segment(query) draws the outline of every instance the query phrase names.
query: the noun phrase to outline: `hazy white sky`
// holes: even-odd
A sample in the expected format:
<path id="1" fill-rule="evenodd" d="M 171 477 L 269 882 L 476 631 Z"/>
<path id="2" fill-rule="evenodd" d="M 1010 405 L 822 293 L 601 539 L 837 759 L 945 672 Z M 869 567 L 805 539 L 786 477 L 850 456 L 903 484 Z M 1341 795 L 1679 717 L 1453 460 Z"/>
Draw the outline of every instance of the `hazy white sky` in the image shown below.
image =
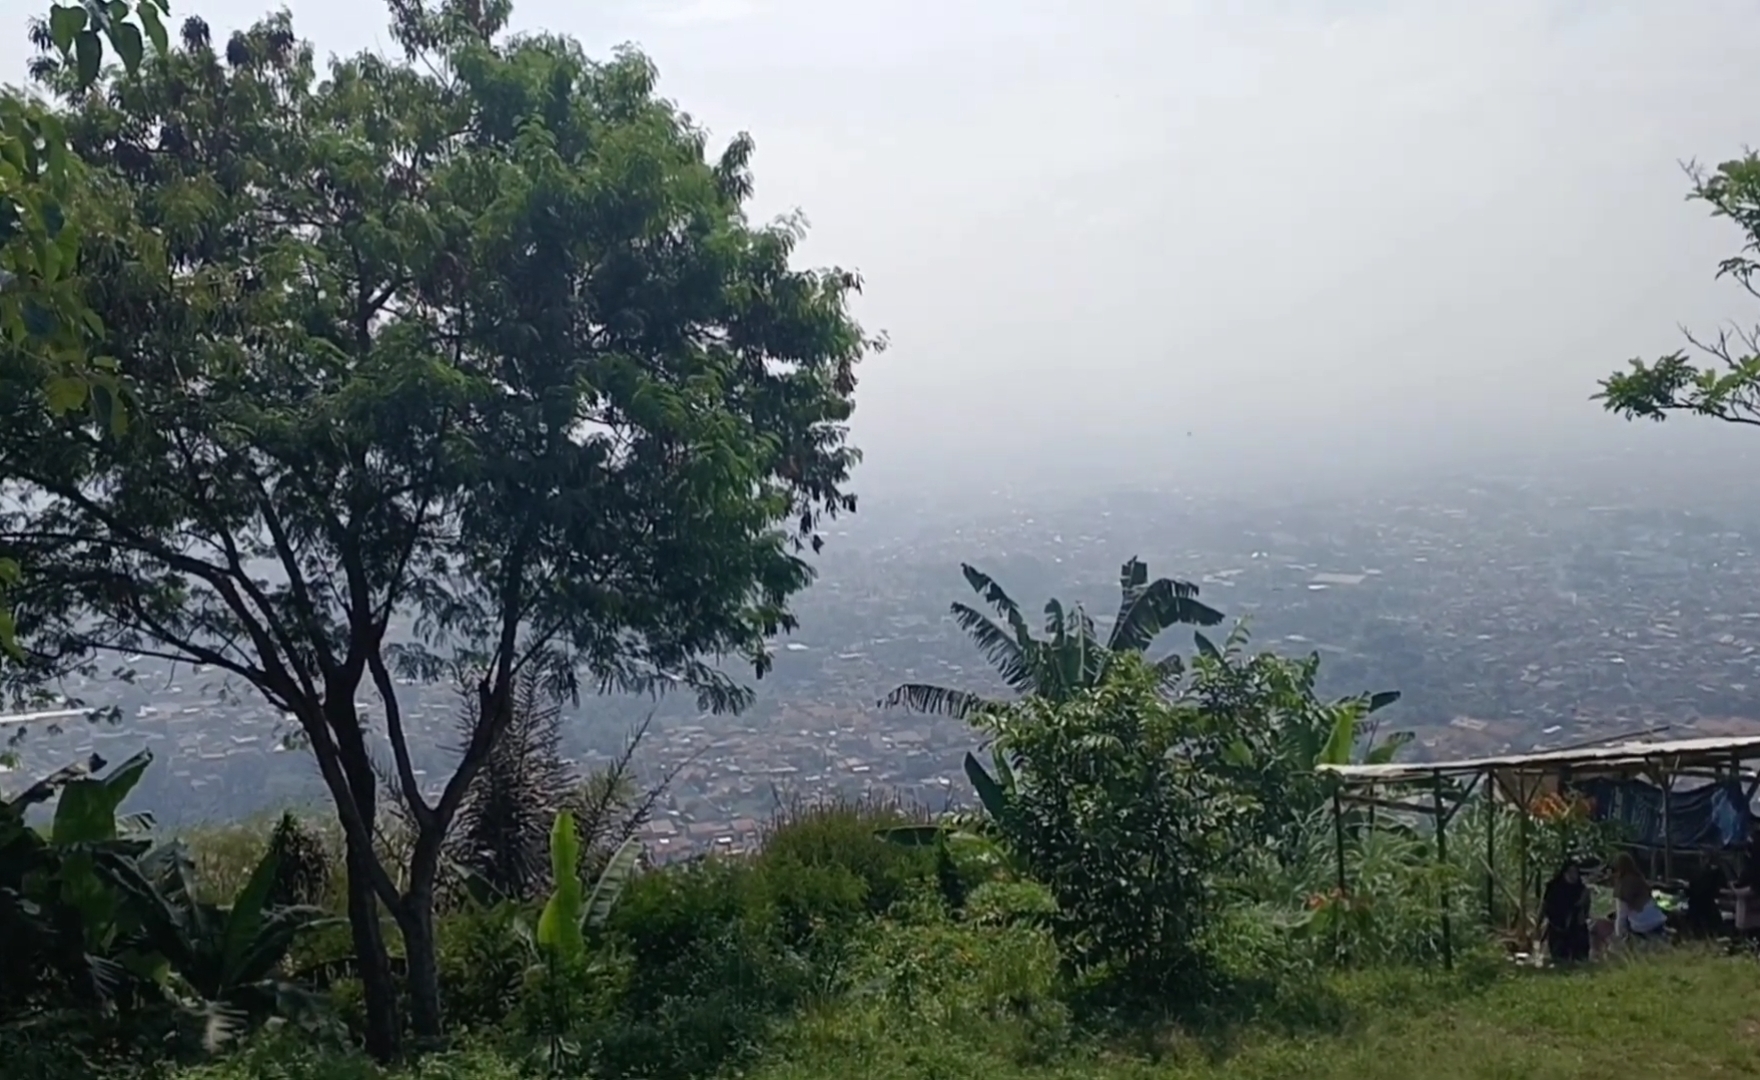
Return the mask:
<path id="1" fill-rule="evenodd" d="M 1735 288 L 1710 279 L 1739 236 L 1683 199 L 1682 158 L 1721 160 L 1760 140 L 1760 72 L 1748 56 L 1760 0 L 1399 0 L 1188 2 L 1177 0 L 523 0 L 514 23 L 577 35 L 592 51 L 633 40 L 659 63 L 664 91 L 722 136 L 744 128 L 756 135 L 759 212 L 804 211 L 814 227 L 803 258 L 859 268 L 869 283 L 860 314 L 895 344 L 864 373 L 856 430 L 868 457 L 861 486 L 1033 483 L 1082 474 L 1099 481 L 1372 473 L 1385 466 L 1452 465 L 1498 454 L 1745 448 L 1747 433 L 1625 426 L 1586 401 L 1596 378 L 1627 357 L 1675 348 L 1678 324 L 1753 317 Z M 295 26 L 324 53 L 393 48 L 375 0 L 297 0 Z M 8 0 L 0 27 L 0 79 L 21 79 L 30 0 Z M 237 0 L 173 0 L 175 17 L 197 11 L 223 33 L 265 10 Z"/>

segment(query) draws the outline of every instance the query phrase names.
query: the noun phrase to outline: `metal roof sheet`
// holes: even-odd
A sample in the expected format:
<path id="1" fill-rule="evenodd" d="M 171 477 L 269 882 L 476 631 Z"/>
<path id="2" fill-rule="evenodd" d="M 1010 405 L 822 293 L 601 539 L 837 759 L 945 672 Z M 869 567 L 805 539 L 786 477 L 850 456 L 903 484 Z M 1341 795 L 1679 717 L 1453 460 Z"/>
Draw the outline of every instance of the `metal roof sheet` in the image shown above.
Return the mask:
<path id="1" fill-rule="evenodd" d="M 1672 767 L 1727 763 L 1734 759 L 1760 758 L 1760 735 L 1733 737 L 1707 737 L 1660 741 L 1629 741 L 1594 747 L 1428 762 L 1393 763 L 1378 765 L 1320 765 L 1317 770 L 1333 773 L 1347 780 L 1390 783 L 1428 779 L 1439 773 L 1446 775 L 1476 774 L 1492 770 L 1511 770 L 1521 772 L 1551 772 L 1578 766 L 1635 766 L 1665 758 Z"/>

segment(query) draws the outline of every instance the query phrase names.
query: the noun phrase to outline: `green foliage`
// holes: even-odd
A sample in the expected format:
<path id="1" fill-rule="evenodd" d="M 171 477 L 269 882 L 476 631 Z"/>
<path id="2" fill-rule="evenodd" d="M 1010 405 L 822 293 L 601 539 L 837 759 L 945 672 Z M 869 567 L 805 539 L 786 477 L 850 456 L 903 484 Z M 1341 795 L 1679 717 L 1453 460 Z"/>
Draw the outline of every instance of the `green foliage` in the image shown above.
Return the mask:
<path id="1" fill-rule="evenodd" d="M 1249 636 L 1244 625 L 1237 625 L 1220 648 L 1202 634 L 1196 635 L 1197 653 L 1181 697 L 1229 734 L 1223 754 L 1212 766 L 1253 790 L 1256 819 L 1253 828 L 1261 843 L 1286 858 L 1293 856 L 1292 842 L 1304 825 L 1330 799 L 1332 781 L 1316 771 L 1315 765 L 1390 759 L 1412 739 L 1409 732 L 1393 732 L 1377 743 L 1379 711 L 1399 700 L 1397 691 L 1359 694 L 1327 703 L 1315 693 L 1320 661 L 1316 653 L 1296 660 L 1268 652 L 1246 655 Z"/>
<path id="2" fill-rule="evenodd" d="M 50 841 L 53 845 L 67 847 L 116 840 L 119 829 L 117 815 L 121 804 L 143 776 L 152 759 L 151 751 L 143 751 L 126 761 L 105 777 L 88 777 L 71 780 L 61 787 L 54 813 Z"/>
<path id="3" fill-rule="evenodd" d="M 331 881 L 331 859 L 322 836 L 291 813 L 284 813 L 278 820 L 269 837 L 268 850 L 277 869 L 269 900 L 272 905 L 289 907 L 319 905 L 328 897 Z"/>
<path id="4" fill-rule="evenodd" d="M 641 846 L 633 839 L 625 841 L 606 862 L 584 900 L 580 872 L 581 847 L 572 810 L 557 813 L 550 844 L 553 890 L 542 910 L 532 939 L 539 961 L 528 973 L 528 1029 L 543 1033 L 547 1066 L 553 1074 L 581 1054 L 581 1045 L 568 1036 L 571 1025 L 599 1017 L 594 1005 L 605 997 L 594 990 L 607 971 L 601 957 L 588 957 L 586 933 L 602 931 L 636 866 Z"/>
<path id="5" fill-rule="evenodd" d="M 925 879 L 932 866 L 932 855 L 920 850 L 904 850 L 878 835 L 892 828 L 921 823 L 923 816 L 900 804 L 872 799 L 856 800 L 834 797 L 815 800 L 797 800 L 779 809 L 769 827 L 758 859 L 760 875 L 786 875 L 800 871 L 828 871 L 848 881 L 856 910 L 867 915 L 881 915 L 908 895 L 915 883 Z M 786 906 L 788 897 L 777 900 Z"/>
<path id="6" fill-rule="evenodd" d="M 789 1022 L 761 1061 L 739 1071 L 752 1080 L 816 1080 L 845 1076 L 873 1080 L 980 1077 L 1002 1080 L 1410 1080 L 1489 1080 L 1516 1076 L 1555 1079 L 1616 1075 L 1636 1061 L 1663 1075 L 1738 1076 L 1752 1073 L 1751 1018 L 1760 1008 L 1751 962 L 1684 950 L 1562 975 L 1478 968 L 1451 975 L 1396 967 L 1315 977 L 1299 1000 L 1276 1004 L 1249 1026 L 1220 1033 L 1160 1024 L 1107 1040 L 1061 1035 L 1057 1025 L 994 1019 L 976 991 L 1009 961 L 978 937 L 912 929 L 909 942 L 875 946 L 906 960 L 913 946 L 931 955 L 966 948 L 959 974 L 932 988 L 920 981 L 916 1000 L 932 1017 L 959 1017 L 933 1026 L 869 991 Z M 530 1075 L 517 1055 L 477 1049 L 435 1056 L 383 1073 L 356 1055 L 290 1039 L 264 1041 L 238 1057 L 181 1071 L 170 1080 L 509 1080 Z M 32 1070 L 19 1075 L 70 1080 L 90 1072 Z M 680 1075 L 656 1068 L 647 1075 Z"/>
<path id="7" fill-rule="evenodd" d="M 928 1043 L 975 1030 L 986 1031 L 998 1042 L 1012 1043 L 1015 1055 L 1021 1059 L 1047 1058 L 1066 1046 L 1073 1034 L 1069 1011 L 1060 998 L 1059 951 L 1048 933 L 1016 922 L 979 932 L 959 923 L 933 920 L 923 922 L 878 924 L 864 945 L 852 976 L 853 1002 L 878 1004 L 887 1014 L 911 1020 L 898 1034 Z"/>
<path id="8" fill-rule="evenodd" d="M 606 1075 L 703 1075 L 756 1054 L 782 1019 L 810 1004 L 829 1000 L 849 987 L 869 934 L 883 913 L 902 911 L 934 896 L 934 861 L 930 848 L 905 849 L 876 835 L 913 820 L 907 808 L 883 802 L 830 799 L 783 806 L 766 834 L 763 850 L 748 859 L 712 859 L 640 874 L 632 880 L 604 927 L 603 944 L 617 969 L 618 1000 L 599 1028 L 581 1035 L 597 1068 Z"/>
<path id="9" fill-rule="evenodd" d="M 1685 351 L 1678 351 L 1649 362 L 1633 358 L 1627 370 L 1604 378 L 1595 397 L 1607 410 L 1629 420 L 1641 418 L 1663 421 L 1670 413 L 1686 413 L 1744 425 L 1760 424 L 1760 343 L 1750 331 L 1724 330 L 1712 341 L 1687 334 L 1689 344 L 1712 362 L 1696 365 Z M 1709 205 L 1713 217 L 1729 219 L 1743 234 L 1740 252 L 1721 261 L 1716 277 L 1733 279 L 1750 294 L 1757 294 L 1756 272 L 1760 272 L 1760 154 L 1750 152 L 1709 171 L 1690 165 L 1691 198 Z"/>
<path id="10" fill-rule="evenodd" d="M 618 900 L 638 866 L 641 853 L 641 843 L 633 838 L 624 841 L 607 859 L 596 880 L 583 908 L 582 925 L 585 930 L 598 931 L 605 926 Z"/>
<path id="11" fill-rule="evenodd" d="M 1154 994 L 1199 988 L 1210 972 L 1196 945 L 1223 903 L 1219 882 L 1236 852 L 1251 844 L 1252 791 L 1217 767 L 1238 735 L 1224 719 L 1167 699 L 1162 672 L 1139 658 L 1126 656 L 1111 666 L 1105 682 L 1064 702 L 1035 697 L 981 715 L 980 722 L 1011 760 L 1015 784 L 997 825 L 1036 879 L 1047 884 L 1058 904 L 1053 924 L 1066 959 L 1078 975 L 1107 977 L 1121 987 Z"/>
<path id="12" fill-rule="evenodd" d="M 71 152 L 63 119 L 14 93 L 0 94 L 0 338 L 34 364 L 43 400 L 52 414 L 65 414 L 90 403 L 101 428 L 121 430 L 123 385 L 115 358 L 91 353 L 103 336 L 103 321 L 84 296 L 79 276 L 81 247 L 88 229 L 103 223 L 101 200 L 76 154 Z M 135 4 L 123 1 L 54 5 L 36 33 L 40 45 L 59 56 L 71 75 L 66 84 L 72 91 L 90 87 L 98 80 L 106 42 L 114 50 L 127 72 L 138 71 L 144 54 L 143 31 L 161 54 L 166 49 L 165 0 L 148 0 Z"/>
<path id="13" fill-rule="evenodd" d="M 244 1022 L 309 1010 L 307 994 L 281 976 L 284 962 L 295 940 L 328 921 L 321 908 L 272 906 L 271 899 L 279 871 L 279 855 L 273 850 L 266 852 L 241 892 L 225 907 L 197 899 L 190 861 L 180 843 L 161 846 L 138 860 L 111 860 L 101 868 L 108 882 L 127 900 L 140 929 L 140 944 L 149 954 L 163 959 L 180 990 L 189 992 L 201 1007 L 221 1007 Z"/>
<path id="14" fill-rule="evenodd" d="M 771 900 L 775 894 L 755 862 L 708 860 L 637 876 L 612 915 L 609 931 L 629 967 L 617 1011 L 596 1040 L 599 1070 L 608 1075 L 638 1076 L 658 1071 L 684 1076 L 709 1074 L 731 1062 L 751 1057 L 763 1043 L 779 1019 L 810 999 L 823 978 L 811 955 L 790 946 Z"/>
<path id="15" fill-rule="evenodd" d="M 501 903 L 490 907 L 468 906 L 446 914 L 439 922 L 440 977 L 449 1030 L 478 1036 L 496 1029 L 507 1017 L 510 1003 L 519 999 L 530 966 L 529 955 L 519 937 L 524 913 L 513 903 Z"/>
<path id="16" fill-rule="evenodd" d="M 1196 584 L 1167 578 L 1149 580 L 1146 564 L 1133 557 L 1120 568 L 1120 608 L 1103 643 L 1093 622 L 1080 607 L 1068 612 L 1056 598 L 1045 604 L 1044 638 L 1035 638 L 1019 605 L 991 578 L 971 565 L 961 564 L 966 581 L 1002 623 L 967 604 L 955 602 L 949 610 L 1016 695 L 1045 697 L 1058 702 L 1103 683 L 1112 662 L 1125 655 L 1141 655 L 1165 629 L 1178 624 L 1213 625 L 1223 620 L 1222 614 L 1199 602 Z M 916 711 L 969 719 L 994 703 L 967 691 L 914 683 L 898 686 L 879 702 L 881 707 L 903 706 Z M 1155 661 L 1156 670 L 1170 683 L 1177 679 L 1183 667 L 1177 654 Z"/>
<path id="17" fill-rule="evenodd" d="M 121 1019 L 120 1033 L 138 1035 L 150 1029 L 168 1037 L 193 1023 L 209 1048 L 268 1015 L 310 1015 L 311 997 L 281 977 L 281 966 L 294 940 L 323 920 L 318 909 L 274 906 L 270 901 L 278 869 L 276 852 L 266 853 L 239 894 L 223 907 L 197 898 L 189 861 L 179 843 L 148 849 L 148 841 L 132 835 L 117 811 L 152 759 L 144 753 L 100 777 L 72 768 L 42 781 L 0 807 L 0 925 L 13 939 L 0 964 L 0 1026 L 38 1024 L 76 1015 L 88 1023 Z M 51 827 L 44 833 L 25 823 L 26 806 L 57 799 Z"/>
<path id="18" fill-rule="evenodd" d="M 0 1027 L 74 1008 L 95 1015 L 113 1010 L 130 976 L 117 961 L 120 899 L 106 888 L 96 869 L 109 860 L 128 860 L 144 853 L 148 844 L 138 839 L 117 839 L 114 809 L 140 774 L 133 763 L 109 777 L 93 779 L 85 768 L 68 768 L 31 786 L 24 793 L 0 804 L 0 928 L 9 944 L 0 957 Z M 57 812 L 60 841 L 32 827 L 25 818 L 26 809 L 71 789 L 79 791 L 68 813 Z M 106 805 L 112 809 L 108 821 L 100 816 Z"/>
<path id="19" fill-rule="evenodd" d="M 531 666 L 518 677 L 510 719 L 464 799 L 447 844 L 450 859 L 496 897 L 529 901 L 556 879 L 545 869 L 554 849 L 552 830 L 560 812 L 573 803 L 579 780 L 560 757 L 561 702 L 546 685 L 546 672 Z M 467 742 L 478 721 L 478 701 L 469 684 L 461 688 L 460 736 Z M 599 838 L 590 834 L 578 840 L 590 844 Z"/>
<path id="20" fill-rule="evenodd" d="M 316 1044 L 308 1039 L 291 1037 L 259 1041 L 234 1058 L 194 1066 L 177 1072 L 172 1080 L 529 1080 L 530 1072 L 520 1059 L 480 1049 L 430 1055 L 396 1070 L 383 1070 L 357 1052 Z"/>

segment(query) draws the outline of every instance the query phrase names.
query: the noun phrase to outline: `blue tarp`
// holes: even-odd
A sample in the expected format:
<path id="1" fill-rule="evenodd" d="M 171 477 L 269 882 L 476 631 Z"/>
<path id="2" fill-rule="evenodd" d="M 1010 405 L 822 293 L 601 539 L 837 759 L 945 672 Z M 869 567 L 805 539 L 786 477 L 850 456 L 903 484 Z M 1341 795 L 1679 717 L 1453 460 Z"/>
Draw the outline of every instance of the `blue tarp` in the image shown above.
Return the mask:
<path id="1" fill-rule="evenodd" d="M 1740 781 L 1731 780 L 1669 794 L 1668 829 L 1674 850 L 1727 850 L 1743 848 L 1748 839 L 1751 818 L 1747 798 Z M 1571 786 L 1592 800 L 1591 817 L 1598 822 L 1612 820 L 1624 824 L 1627 843 L 1663 848 L 1663 790 L 1643 781 L 1596 778 L 1576 782 Z"/>

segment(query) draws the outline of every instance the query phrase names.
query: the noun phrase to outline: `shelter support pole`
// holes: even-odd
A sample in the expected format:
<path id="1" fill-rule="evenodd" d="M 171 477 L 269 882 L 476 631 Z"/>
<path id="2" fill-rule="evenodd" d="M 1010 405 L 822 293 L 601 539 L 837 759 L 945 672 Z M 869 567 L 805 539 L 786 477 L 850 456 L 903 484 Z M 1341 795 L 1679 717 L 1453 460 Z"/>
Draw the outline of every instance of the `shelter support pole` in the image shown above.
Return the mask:
<path id="1" fill-rule="evenodd" d="M 1448 816 L 1445 809 L 1442 774 L 1439 770 L 1432 775 L 1436 829 L 1437 858 L 1440 867 L 1446 871 L 1447 863 L 1446 829 Z M 1452 930 L 1446 873 L 1438 875 L 1440 895 L 1440 921 L 1444 969 L 1453 969 Z"/>
<path id="2" fill-rule="evenodd" d="M 1528 924 L 1530 879 L 1530 824 L 1528 779 L 1525 774 L 1517 774 L 1519 871 L 1520 875 L 1518 891 L 1519 903 L 1518 916 L 1525 933 Z"/>
<path id="3" fill-rule="evenodd" d="M 1664 845 L 1663 875 L 1667 879 L 1672 880 L 1674 876 L 1671 812 L 1670 808 L 1673 777 L 1668 761 L 1664 757 L 1658 771 L 1657 778 L 1663 794 L 1662 805 L 1662 826 Z"/>
<path id="4" fill-rule="evenodd" d="M 1486 841 L 1485 857 L 1486 869 L 1484 886 L 1487 928 L 1496 929 L 1495 864 L 1496 849 L 1495 838 L 1497 822 L 1495 801 L 1496 795 L 1495 778 L 1489 778 L 1483 794 Z"/>

